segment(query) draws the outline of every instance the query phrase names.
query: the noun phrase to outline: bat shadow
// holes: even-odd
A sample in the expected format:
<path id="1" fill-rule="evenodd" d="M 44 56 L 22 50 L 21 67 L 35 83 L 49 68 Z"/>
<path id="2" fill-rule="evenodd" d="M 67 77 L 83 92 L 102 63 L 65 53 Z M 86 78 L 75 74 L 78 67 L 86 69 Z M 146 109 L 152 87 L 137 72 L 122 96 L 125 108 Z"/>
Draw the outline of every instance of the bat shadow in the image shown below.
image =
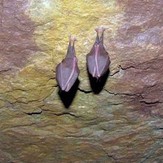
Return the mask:
<path id="1" fill-rule="evenodd" d="M 107 80 L 110 73 L 110 72 L 109 68 L 106 73 L 101 77 L 98 79 L 97 79 L 93 77 L 92 76 L 89 72 L 87 67 L 87 72 L 89 77 L 90 85 L 94 94 L 98 94 L 102 91 L 104 86 L 105 86 Z"/>
<path id="2" fill-rule="evenodd" d="M 68 109 L 72 103 L 74 99 L 77 92 L 78 88 L 80 82 L 79 79 L 77 79 L 72 87 L 68 92 L 62 91 L 61 91 L 60 87 L 58 92 L 60 99 L 61 99 L 63 104 L 65 107 L 66 108 Z"/>

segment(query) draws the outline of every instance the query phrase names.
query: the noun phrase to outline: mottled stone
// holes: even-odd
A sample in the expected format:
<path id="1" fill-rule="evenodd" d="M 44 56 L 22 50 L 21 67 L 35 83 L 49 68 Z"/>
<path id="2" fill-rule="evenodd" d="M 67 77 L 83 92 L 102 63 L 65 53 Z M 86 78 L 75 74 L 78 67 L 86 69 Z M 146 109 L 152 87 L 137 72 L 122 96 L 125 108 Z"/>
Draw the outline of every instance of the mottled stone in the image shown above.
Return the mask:
<path id="1" fill-rule="evenodd" d="M 34 22 L 24 13 L 25 9 L 27 8 L 28 2 L 27 0 L 21 1 L 15 0 L 17 1 L 7 0 L 1 0 L 1 8 L 0 6 L 1 13 L 0 24 L 1 22 L 0 29 L 0 52 L 1 56 L 0 63 L 0 71 L 3 72 L 12 71 L 26 64 L 29 56 L 35 53 L 38 49 L 33 37 L 33 35 L 35 28 Z"/>
<path id="2" fill-rule="evenodd" d="M 62 0 L 1 0 L 0 3 L 0 162 L 6 163 L 11 162 L 17 163 L 21 162 L 26 163 L 75 163 L 96 162 L 101 163 L 106 162 L 131 163 L 160 163 L 163 159 L 163 119 L 163 78 L 162 74 L 163 70 L 162 30 L 163 20 L 162 12 L 163 4 L 162 0 L 134 0 L 126 1 L 112 0 L 108 1 L 90 0 L 78 0 L 74 1 Z M 102 90 L 99 94 L 94 94 L 92 91 L 86 69 L 86 55 L 90 50 L 95 39 L 96 35 L 94 28 L 100 25 L 107 27 L 104 37 L 104 43 L 111 59 L 110 74 Z M 64 57 L 66 52 L 68 41 L 68 37 L 71 33 L 77 37 L 76 50 L 80 69 L 79 86 L 77 91 L 73 100 L 71 98 L 72 94 L 65 95 L 60 94 L 55 79 L 55 67 Z M 69 102 L 71 99 L 72 102 L 69 108 L 65 108 L 65 103 Z"/>

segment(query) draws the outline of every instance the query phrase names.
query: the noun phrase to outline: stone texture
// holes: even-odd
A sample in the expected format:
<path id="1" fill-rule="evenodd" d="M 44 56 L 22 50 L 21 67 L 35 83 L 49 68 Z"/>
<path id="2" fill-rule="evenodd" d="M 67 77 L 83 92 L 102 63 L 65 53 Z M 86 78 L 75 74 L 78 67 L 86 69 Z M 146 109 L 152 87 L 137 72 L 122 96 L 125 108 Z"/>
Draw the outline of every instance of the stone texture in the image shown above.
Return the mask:
<path id="1" fill-rule="evenodd" d="M 81 1 L 55 0 L 0 0 L 0 163 L 6 163 L 10 162 L 19 163 L 33 163 L 37 162 L 42 163 L 74 163 L 93 162 L 104 163 L 102 162 L 135 163 L 160 163 L 163 159 L 163 134 L 162 130 L 163 126 L 163 78 L 162 74 L 163 70 L 163 57 L 162 42 L 163 32 L 162 28 L 163 22 L 162 10 L 163 4 L 162 0 L 136 0 L 126 1 L 112 0 L 108 1 L 90 0 Z M 111 60 L 110 75 L 102 91 L 98 94 L 94 94 L 91 89 L 86 69 L 86 55 L 90 50 L 95 38 L 94 27 L 102 25 L 108 28 L 105 34 L 105 46 L 110 55 Z M 65 56 L 69 34 L 75 34 L 78 40 L 76 44 L 76 51 L 80 66 L 79 88 L 72 103 L 67 110 L 63 104 L 71 98 L 70 94 L 61 99 L 55 79 L 55 67 Z"/>

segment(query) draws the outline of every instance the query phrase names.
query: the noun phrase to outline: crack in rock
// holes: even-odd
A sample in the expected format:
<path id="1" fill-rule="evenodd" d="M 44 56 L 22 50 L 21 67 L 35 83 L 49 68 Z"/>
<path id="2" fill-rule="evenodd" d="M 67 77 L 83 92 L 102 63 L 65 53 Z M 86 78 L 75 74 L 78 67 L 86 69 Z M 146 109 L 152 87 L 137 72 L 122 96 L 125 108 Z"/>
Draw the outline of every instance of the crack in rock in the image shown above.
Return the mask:
<path id="1" fill-rule="evenodd" d="M 53 113 L 52 111 L 44 109 L 43 109 L 39 111 L 29 112 L 23 112 L 26 114 L 31 116 L 34 115 L 39 115 L 43 113 L 43 111 L 47 111 L 52 113 L 51 114 L 58 116 L 63 116 L 68 115 L 76 118 L 80 118 L 82 116 L 78 116 L 73 113 L 69 112 Z"/>
<path id="2" fill-rule="evenodd" d="M 139 102 L 142 103 L 149 105 L 163 103 L 159 101 L 160 100 L 152 101 L 147 101 L 143 100 Z"/>
<path id="3" fill-rule="evenodd" d="M 42 110 L 38 111 L 32 112 L 23 112 L 26 114 L 31 116 L 34 115 L 38 115 L 42 114 Z"/>
<path id="4" fill-rule="evenodd" d="M 116 74 L 120 72 L 120 70 L 125 70 L 133 68 L 135 69 L 135 67 L 131 65 L 132 66 L 126 67 L 122 67 L 120 64 L 118 67 L 118 70 L 114 72 L 115 73 L 108 75 L 110 76 L 114 76 Z"/>
<path id="5" fill-rule="evenodd" d="M 64 112 L 60 113 L 53 113 L 53 115 L 59 116 L 63 116 L 68 115 L 76 118 L 80 118 L 82 116 L 78 116 L 73 113 L 69 112 Z"/>
<path id="6" fill-rule="evenodd" d="M 12 70 L 11 68 L 6 68 L 8 69 L 4 69 L 0 70 L 0 73 L 5 73 Z"/>
<path id="7" fill-rule="evenodd" d="M 94 92 L 91 90 L 83 90 L 85 89 L 78 88 L 79 91 L 84 93 L 87 94 Z"/>
<path id="8" fill-rule="evenodd" d="M 42 112 L 46 111 L 44 112 L 49 112 L 54 115 L 57 116 L 64 116 L 68 115 L 76 118 L 80 118 L 82 116 L 78 116 L 71 112 L 66 112 L 54 113 L 53 111 L 46 109 L 42 109 Z"/>
<path id="9" fill-rule="evenodd" d="M 125 93 L 119 93 L 111 92 L 106 89 L 104 89 L 107 93 L 111 94 L 117 96 L 115 95 L 122 96 L 120 95 L 124 96 L 122 95 L 127 96 L 132 96 L 144 98 L 143 97 L 141 94 L 137 94 Z"/>

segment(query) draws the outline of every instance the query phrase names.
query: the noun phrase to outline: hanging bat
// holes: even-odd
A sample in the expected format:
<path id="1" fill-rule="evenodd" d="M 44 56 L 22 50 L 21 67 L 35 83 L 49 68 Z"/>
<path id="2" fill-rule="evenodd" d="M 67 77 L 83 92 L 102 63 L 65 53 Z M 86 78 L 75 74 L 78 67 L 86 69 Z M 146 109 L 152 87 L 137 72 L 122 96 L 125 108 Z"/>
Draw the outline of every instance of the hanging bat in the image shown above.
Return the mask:
<path id="1" fill-rule="evenodd" d="M 96 40 L 89 54 L 88 53 L 86 58 L 87 60 L 87 67 L 89 72 L 92 76 L 93 77 L 97 79 L 98 79 L 102 76 L 109 70 L 110 60 L 109 56 L 107 52 L 104 47 L 103 42 L 103 40 L 105 28 L 101 27 L 96 28 L 95 30 L 97 33 Z"/>
<path id="2" fill-rule="evenodd" d="M 71 36 L 69 38 L 69 43 L 66 57 L 62 61 L 62 62 L 57 65 L 56 70 L 56 79 L 59 86 L 61 90 L 67 92 L 71 89 L 78 77 L 79 73 L 78 62 L 76 56 L 74 44 L 75 44 L 76 38 Z"/>

